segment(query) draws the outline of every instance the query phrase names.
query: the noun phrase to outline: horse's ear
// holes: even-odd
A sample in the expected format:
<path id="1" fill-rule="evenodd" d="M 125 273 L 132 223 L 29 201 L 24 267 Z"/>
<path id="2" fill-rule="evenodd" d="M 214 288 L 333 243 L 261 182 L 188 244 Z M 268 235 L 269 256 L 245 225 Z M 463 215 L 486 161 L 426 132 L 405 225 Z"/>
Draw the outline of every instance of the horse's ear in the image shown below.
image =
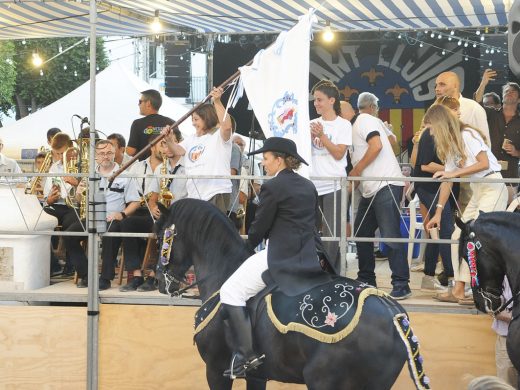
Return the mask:
<path id="1" fill-rule="evenodd" d="M 459 228 L 461 231 L 465 231 L 465 229 L 466 225 L 458 215 L 455 215 L 455 220 L 456 224 Z"/>

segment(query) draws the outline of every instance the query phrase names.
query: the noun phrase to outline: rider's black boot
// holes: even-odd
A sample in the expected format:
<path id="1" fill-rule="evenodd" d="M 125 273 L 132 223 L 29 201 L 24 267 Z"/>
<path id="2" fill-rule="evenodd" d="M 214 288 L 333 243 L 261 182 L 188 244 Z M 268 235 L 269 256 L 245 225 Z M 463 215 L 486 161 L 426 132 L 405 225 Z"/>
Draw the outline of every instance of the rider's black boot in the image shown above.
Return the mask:
<path id="1" fill-rule="evenodd" d="M 241 378 L 245 378 L 246 372 L 256 368 L 261 364 L 264 356 L 256 354 L 253 349 L 252 329 L 248 311 L 246 307 L 228 305 L 222 303 L 222 307 L 225 312 L 227 339 L 232 340 L 234 351 L 229 369 L 225 370 L 224 375 L 230 379 Z"/>

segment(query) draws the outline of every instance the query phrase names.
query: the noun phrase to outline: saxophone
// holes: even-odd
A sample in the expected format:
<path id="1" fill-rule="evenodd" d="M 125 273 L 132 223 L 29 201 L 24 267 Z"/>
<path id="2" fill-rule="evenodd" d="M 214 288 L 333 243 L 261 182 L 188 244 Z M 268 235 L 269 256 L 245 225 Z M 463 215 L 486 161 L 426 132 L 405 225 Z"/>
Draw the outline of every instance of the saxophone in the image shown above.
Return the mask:
<path id="1" fill-rule="evenodd" d="M 169 189 L 169 179 L 163 176 L 160 183 L 160 192 L 158 201 L 166 207 L 169 208 L 174 198 L 174 196 Z M 163 161 L 162 166 L 160 171 L 161 175 L 165 175 L 168 173 L 167 169 L 168 161 L 168 157 L 163 153 Z"/>
<path id="2" fill-rule="evenodd" d="M 25 190 L 25 194 L 34 194 L 38 195 L 37 190 L 41 185 L 42 177 L 37 176 L 30 179 L 27 184 Z M 38 171 L 38 173 L 47 173 L 52 165 L 52 151 L 47 151 L 43 162 L 41 166 Z M 45 151 L 44 147 L 40 148 L 40 152 Z"/>

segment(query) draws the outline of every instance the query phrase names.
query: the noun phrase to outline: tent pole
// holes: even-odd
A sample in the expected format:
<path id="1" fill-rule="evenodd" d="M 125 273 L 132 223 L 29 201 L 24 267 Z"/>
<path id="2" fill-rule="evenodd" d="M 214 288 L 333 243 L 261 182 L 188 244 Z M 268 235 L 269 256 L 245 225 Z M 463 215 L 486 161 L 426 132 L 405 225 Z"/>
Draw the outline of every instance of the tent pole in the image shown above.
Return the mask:
<path id="1" fill-rule="evenodd" d="M 98 276 L 98 236 L 95 230 L 94 215 L 94 211 L 95 175 L 95 131 L 96 127 L 95 122 L 96 80 L 96 33 L 97 15 L 96 0 L 90 0 L 90 115 L 90 137 L 89 160 L 88 203 L 88 210 L 86 226 L 88 230 L 88 250 L 87 254 L 88 262 L 88 277 L 87 332 L 87 389 L 92 390 L 98 390 L 98 327 L 99 323 Z"/>

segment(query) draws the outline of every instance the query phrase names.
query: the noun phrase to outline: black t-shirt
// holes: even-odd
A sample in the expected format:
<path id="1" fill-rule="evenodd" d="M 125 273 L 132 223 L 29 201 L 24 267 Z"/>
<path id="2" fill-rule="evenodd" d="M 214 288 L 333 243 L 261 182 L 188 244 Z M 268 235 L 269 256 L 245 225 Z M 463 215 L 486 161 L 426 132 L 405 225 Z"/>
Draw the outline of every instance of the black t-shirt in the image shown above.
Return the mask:
<path id="1" fill-rule="evenodd" d="M 165 126 L 173 124 L 175 121 L 170 118 L 157 114 L 152 114 L 145 117 L 135 120 L 132 124 L 130 132 L 130 137 L 128 143 L 128 147 L 136 148 L 136 153 L 143 149 L 149 142 L 149 137 L 155 134 L 159 134 Z M 149 151 L 141 156 L 139 160 L 142 161 L 151 155 Z"/>
<path id="2" fill-rule="evenodd" d="M 432 162 L 440 165 L 444 165 L 437 155 L 434 139 L 431 134 L 430 129 L 425 129 L 422 134 L 419 141 L 418 149 L 415 166 L 413 172 L 413 177 L 421 177 L 432 178 L 433 174 L 429 172 L 426 172 L 421 169 L 421 165 L 427 165 Z M 437 192 L 441 183 L 439 182 L 414 182 L 414 189 L 422 189 L 433 194 Z M 460 183 L 453 183 L 452 191 L 455 197 L 458 197 Z M 449 202 L 453 203 L 453 196 L 450 195 Z"/>
<path id="3" fill-rule="evenodd" d="M 430 129 L 425 129 L 422 134 L 419 141 L 416 161 L 413 173 L 413 176 L 429 178 L 433 177 L 432 173 L 423 171 L 421 168 L 422 165 L 427 165 L 432 162 L 443 165 L 436 153 L 435 145 L 433 137 L 431 136 Z M 421 188 L 429 192 L 435 193 L 441 184 L 437 182 L 415 182 L 414 186 L 416 189 Z"/>

